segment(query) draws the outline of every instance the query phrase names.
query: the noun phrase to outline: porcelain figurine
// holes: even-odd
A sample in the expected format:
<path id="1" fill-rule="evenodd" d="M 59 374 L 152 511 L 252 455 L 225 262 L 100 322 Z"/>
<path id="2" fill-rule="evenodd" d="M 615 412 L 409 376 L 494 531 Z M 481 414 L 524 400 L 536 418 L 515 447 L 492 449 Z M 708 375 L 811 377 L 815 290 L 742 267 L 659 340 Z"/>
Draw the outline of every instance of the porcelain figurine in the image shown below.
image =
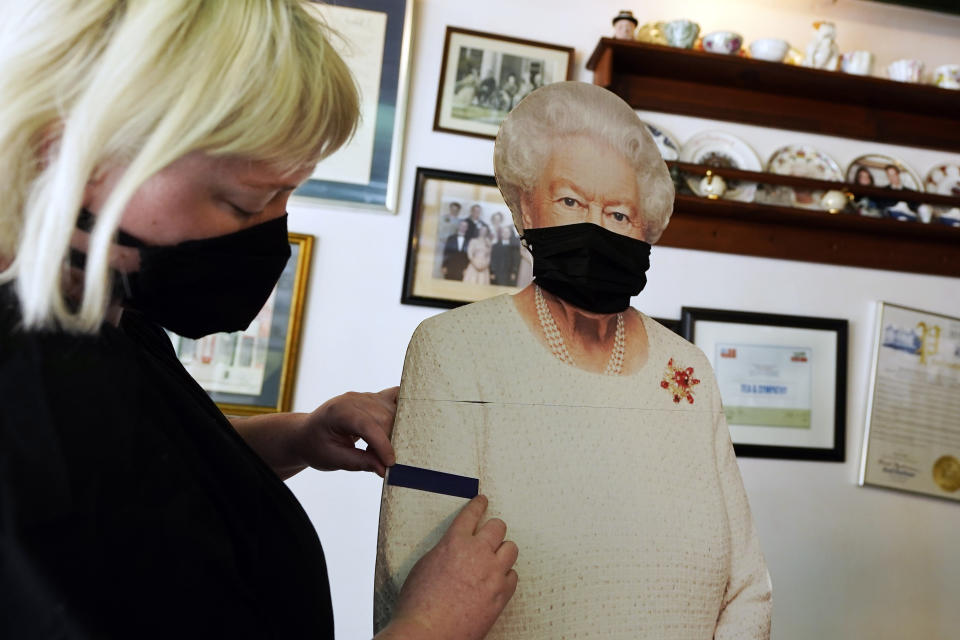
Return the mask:
<path id="1" fill-rule="evenodd" d="M 823 21 L 813 22 L 814 30 L 814 39 L 807 45 L 806 52 L 803 62 L 804 66 L 827 70 L 837 70 L 839 65 L 839 50 L 836 40 L 836 29 L 833 23 Z"/>
<path id="2" fill-rule="evenodd" d="M 704 50 L 709 52 L 729 55 L 738 53 L 742 47 L 743 39 L 741 35 L 731 31 L 716 31 L 704 36 L 702 40 L 702 45 Z"/>
<path id="3" fill-rule="evenodd" d="M 614 33 L 613 37 L 616 39 L 629 40 L 634 40 L 634 32 L 638 25 L 638 21 L 630 10 L 622 10 L 613 18 L 612 22 L 614 29 Z"/>
<path id="4" fill-rule="evenodd" d="M 874 56 L 870 51 L 853 51 L 842 54 L 840 62 L 841 70 L 848 74 L 861 75 L 871 75 L 874 63 Z"/>
<path id="5" fill-rule="evenodd" d="M 700 30 L 699 25 L 691 20 L 683 19 L 670 21 L 666 23 L 663 28 L 664 34 L 669 45 L 678 48 L 691 48 L 696 40 Z"/>

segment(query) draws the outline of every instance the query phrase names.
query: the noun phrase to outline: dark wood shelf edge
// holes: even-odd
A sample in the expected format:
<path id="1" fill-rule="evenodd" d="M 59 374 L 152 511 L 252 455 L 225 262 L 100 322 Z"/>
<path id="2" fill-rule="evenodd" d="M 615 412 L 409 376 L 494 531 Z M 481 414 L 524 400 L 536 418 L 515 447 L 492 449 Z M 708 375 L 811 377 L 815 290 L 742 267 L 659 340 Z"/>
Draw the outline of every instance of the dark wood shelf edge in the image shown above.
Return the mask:
<path id="1" fill-rule="evenodd" d="M 605 38 L 600 40 L 587 65 L 594 73 L 594 83 L 609 88 L 635 108 L 893 144 L 960 152 L 960 129 L 956 125 L 956 113 L 960 112 L 960 91 L 821 70 L 731 56 Z"/>
<path id="2" fill-rule="evenodd" d="M 956 277 L 960 277 L 960 229 L 943 226 L 841 215 L 748 203 L 713 201 L 691 196 L 677 196 L 673 218 L 658 244 L 673 247 L 781 259 Z"/>

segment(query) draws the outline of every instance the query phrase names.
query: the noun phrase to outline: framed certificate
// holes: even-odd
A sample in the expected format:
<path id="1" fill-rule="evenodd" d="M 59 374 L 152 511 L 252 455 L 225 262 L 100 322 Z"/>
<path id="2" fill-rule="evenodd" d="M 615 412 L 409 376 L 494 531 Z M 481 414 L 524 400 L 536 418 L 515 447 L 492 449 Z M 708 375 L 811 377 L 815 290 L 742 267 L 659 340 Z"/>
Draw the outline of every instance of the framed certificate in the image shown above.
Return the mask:
<path id="1" fill-rule="evenodd" d="M 846 382 L 848 323 L 843 319 L 767 314 L 684 307 L 681 315 L 682 335 L 704 351 L 714 369 L 735 451 L 740 456 L 798 459 L 843 462 L 845 457 Z"/>
<path id="2" fill-rule="evenodd" d="M 870 485 L 924 494 L 960 502 L 960 319 L 881 302 L 878 306 L 872 368 L 859 480 L 860 485 Z"/>
<path id="3" fill-rule="evenodd" d="M 296 195 L 333 201 L 339 204 L 394 212 L 396 208 L 406 106 L 411 37 L 413 0 L 342 0 L 334 4 L 320 4 L 319 8 L 328 24 L 342 37 L 334 37 L 331 43 L 351 70 L 359 88 L 361 118 L 354 136 L 346 145 L 318 164 L 312 176 L 296 191 Z"/>

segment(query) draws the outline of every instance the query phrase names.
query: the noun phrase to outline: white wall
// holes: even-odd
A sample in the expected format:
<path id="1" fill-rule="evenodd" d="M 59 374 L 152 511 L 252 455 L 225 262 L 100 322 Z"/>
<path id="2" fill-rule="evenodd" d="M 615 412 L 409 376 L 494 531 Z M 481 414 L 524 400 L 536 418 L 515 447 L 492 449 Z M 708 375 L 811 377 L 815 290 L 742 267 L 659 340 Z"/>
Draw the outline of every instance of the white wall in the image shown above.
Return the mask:
<path id="1" fill-rule="evenodd" d="M 960 317 L 960 279 L 915 275 L 655 247 L 647 289 L 633 303 L 649 315 L 678 318 L 681 305 L 845 318 L 850 321 L 847 460 L 844 464 L 745 459 L 739 461 L 775 586 L 774 637 L 778 640 L 817 638 L 948 638 L 960 627 L 957 581 L 960 571 L 960 504 L 855 486 L 863 428 L 874 303 L 880 299 Z M 419 322 L 438 310 L 399 304 L 415 169 L 420 166 L 492 175 L 492 141 L 431 131 L 445 26 L 450 25 L 575 46 L 577 79 L 592 81 L 583 64 L 619 9 L 631 6 L 642 21 L 690 16 L 707 31 L 731 27 L 750 40 L 766 36 L 783 36 L 802 49 L 809 36 L 811 21 L 822 18 L 836 21 L 841 49 L 873 49 L 881 65 L 900 57 L 920 57 L 931 67 L 960 60 L 960 18 L 854 0 L 646 0 L 632 3 L 621 0 L 422 0 L 417 2 L 399 213 L 393 215 L 334 208 L 299 199 L 291 204 L 291 229 L 317 236 L 294 407 L 306 411 L 346 390 L 374 390 L 398 384 L 406 342 Z M 371 598 L 380 480 L 370 474 L 305 472 L 289 482 L 317 526 L 328 557 L 339 638 L 368 638 L 371 632 Z M 783 143 L 808 141 L 831 154 L 843 167 L 859 153 L 893 151 L 922 174 L 938 160 L 959 161 L 954 155 L 658 114 L 642 114 L 683 141 L 705 128 L 721 128 L 747 139 L 763 159 Z"/>

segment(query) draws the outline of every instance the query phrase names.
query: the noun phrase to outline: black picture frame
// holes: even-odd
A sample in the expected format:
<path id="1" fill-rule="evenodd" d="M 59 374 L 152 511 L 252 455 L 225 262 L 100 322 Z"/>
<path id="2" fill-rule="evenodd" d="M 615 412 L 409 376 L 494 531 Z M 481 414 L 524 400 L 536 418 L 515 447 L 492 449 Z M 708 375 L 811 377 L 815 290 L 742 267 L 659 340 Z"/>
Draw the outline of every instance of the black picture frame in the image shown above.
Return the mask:
<path id="1" fill-rule="evenodd" d="M 703 350 L 713 365 L 721 391 L 733 381 L 720 379 L 725 374 L 724 367 L 718 367 L 719 351 L 729 358 L 730 348 L 721 351 L 717 338 L 725 336 L 744 342 L 747 347 L 761 347 L 767 349 L 796 349 L 796 338 L 801 335 L 819 345 L 810 349 L 810 386 L 809 433 L 798 436 L 799 430 L 785 428 L 793 425 L 779 425 L 769 426 L 753 423 L 743 430 L 729 420 L 735 408 L 728 407 L 724 400 L 735 451 L 738 456 L 834 462 L 843 462 L 845 458 L 848 336 L 848 321 L 844 319 L 725 310 L 683 306 L 681 313 L 682 336 Z M 806 351 L 796 351 L 798 361 L 807 363 Z M 746 437 L 740 432 L 751 432 L 760 438 Z M 782 444 L 776 441 L 779 433 L 784 435 Z M 804 435 L 810 435 L 809 442 L 801 442 Z M 748 334 L 756 335 L 753 343 Z M 734 348 L 732 357 L 738 357 Z M 815 377 L 815 371 L 824 374 Z M 702 329 L 698 338 L 698 325 Z"/>
<path id="2" fill-rule="evenodd" d="M 531 90 L 547 84 L 573 79 L 574 47 L 553 44 L 449 26 L 446 30 L 433 129 L 437 131 L 490 139 L 494 139 L 500 124 L 512 106 L 522 98 L 523 89 L 517 84 L 517 92 L 510 94 L 507 90 L 504 75 L 514 75 L 515 80 L 522 82 L 524 73 L 529 76 L 539 69 L 540 77 L 538 84 L 535 77 L 528 77 Z M 480 67 L 490 63 L 486 72 L 494 82 L 491 98 L 480 100 L 485 78 L 478 77 L 483 73 L 469 58 L 475 54 L 480 54 Z M 457 89 L 466 82 L 461 76 L 463 64 L 470 68 L 468 77 L 472 77 L 474 90 L 467 87 Z M 494 104 L 495 98 L 507 94 L 506 102 L 513 104 Z M 470 92 L 468 100 L 464 102 L 464 92 Z M 510 63 L 521 65 L 515 69 Z M 490 53 L 491 61 L 486 59 Z"/>
<path id="3" fill-rule="evenodd" d="M 401 298 L 401 304 L 447 308 L 452 308 L 504 293 L 515 293 L 528 284 L 532 275 L 532 258 L 521 244 L 510 212 L 503 200 L 493 176 L 457 172 L 431 168 L 417 167 Z M 474 206 L 479 207 L 481 219 L 492 229 L 495 213 L 500 213 L 501 227 L 506 226 L 516 253 L 522 278 L 503 285 L 496 284 L 468 283 L 461 280 L 451 279 L 440 273 L 444 242 L 453 228 L 447 207 L 454 200 L 461 204 L 459 216 L 461 220 L 467 217 Z"/>

